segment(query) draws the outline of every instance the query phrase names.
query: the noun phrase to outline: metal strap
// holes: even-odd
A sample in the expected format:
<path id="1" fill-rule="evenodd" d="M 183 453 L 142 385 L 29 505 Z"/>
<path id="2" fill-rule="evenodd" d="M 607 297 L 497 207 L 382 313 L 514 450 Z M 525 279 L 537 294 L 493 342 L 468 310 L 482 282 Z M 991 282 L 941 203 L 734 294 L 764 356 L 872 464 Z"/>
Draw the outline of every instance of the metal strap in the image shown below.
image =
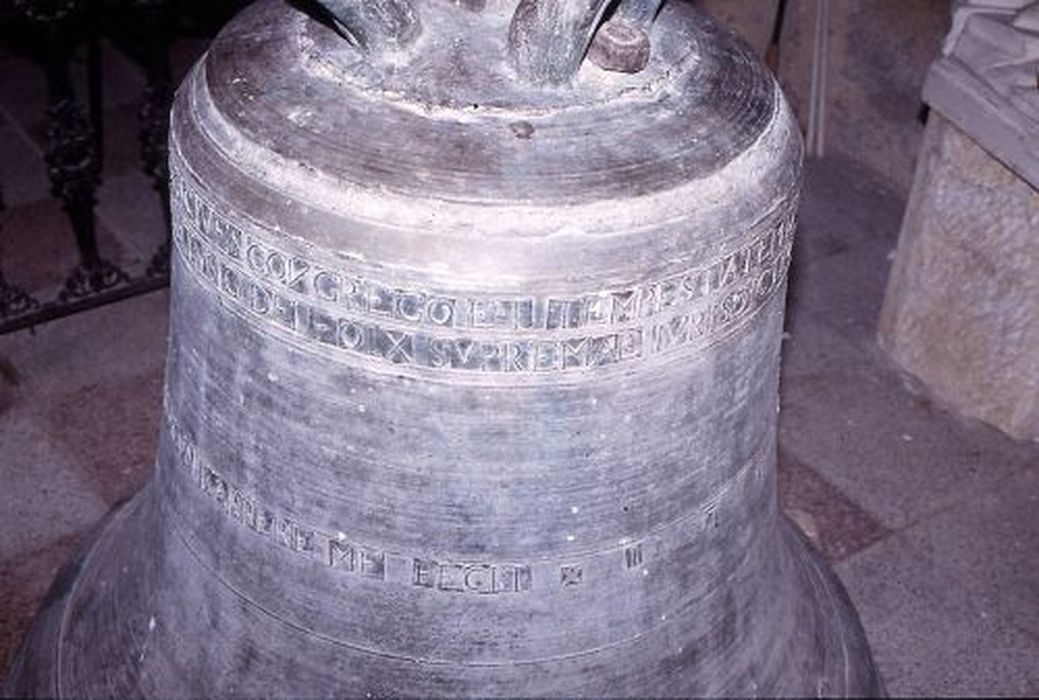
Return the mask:
<path id="1" fill-rule="evenodd" d="M 372 54 L 403 49 L 413 43 L 421 33 L 422 27 L 418 15 L 409 0 L 319 0 L 319 4 L 328 11 L 342 33 L 357 46 Z"/>
<path id="2" fill-rule="evenodd" d="M 508 48 L 511 61 L 522 80 L 537 84 L 562 84 L 568 82 L 578 71 L 590 44 L 606 13 L 614 3 L 609 0 L 521 0 L 510 25 Z M 621 0 L 616 4 L 615 17 L 629 22 L 648 25 L 655 17 L 664 0 Z"/>
<path id="3" fill-rule="evenodd" d="M 507 49 L 510 61 L 521 80 L 538 85 L 558 85 L 567 83 L 577 72 L 599 27 L 609 10 L 613 7 L 615 19 L 631 24 L 649 26 L 664 0 L 520 0 L 510 23 Z M 359 47 L 374 55 L 387 50 L 402 49 L 412 44 L 421 33 L 422 25 L 411 0 L 317 0 L 329 13 L 345 36 Z M 478 10 L 483 5 L 466 0 L 463 5 Z"/>

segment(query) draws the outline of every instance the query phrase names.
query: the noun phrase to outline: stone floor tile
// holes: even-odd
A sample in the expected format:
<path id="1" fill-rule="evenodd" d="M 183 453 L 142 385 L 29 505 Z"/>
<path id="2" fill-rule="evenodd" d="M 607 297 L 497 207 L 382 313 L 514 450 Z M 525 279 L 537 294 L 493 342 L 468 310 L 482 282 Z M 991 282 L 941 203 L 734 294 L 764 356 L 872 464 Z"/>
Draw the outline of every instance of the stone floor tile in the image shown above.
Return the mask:
<path id="1" fill-rule="evenodd" d="M 77 456 L 74 467 L 109 507 L 134 494 L 152 474 L 161 412 L 163 372 L 160 364 L 152 371 L 138 377 L 116 381 L 109 381 L 78 387 L 62 396 L 53 396 L 45 409 L 52 443 L 63 447 Z"/>
<path id="2" fill-rule="evenodd" d="M 51 197 L 50 185 L 42 153 L 34 144 L 28 141 L 20 131 L 9 126 L 0 125 L 0 190 L 7 208 Z M 0 214 L 0 228 L 4 227 L 4 214 Z"/>
<path id="3" fill-rule="evenodd" d="M 136 111 L 142 100 L 146 84 L 142 71 L 130 56 L 107 40 L 102 40 L 101 45 L 101 53 L 103 84 L 102 93 L 104 107 L 106 112 L 117 106 L 127 106 Z M 75 65 L 77 82 L 82 91 L 80 94 L 86 94 L 86 70 L 85 61 L 81 56 Z"/>
<path id="4" fill-rule="evenodd" d="M 127 272 L 134 274 L 145 268 L 158 248 L 165 241 L 167 234 L 163 206 L 159 193 L 153 188 L 152 180 L 144 175 L 139 171 L 131 171 L 118 175 L 108 175 L 99 191 L 99 198 L 96 214 L 98 218 L 119 242 Z"/>
<path id="5" fill-rule="evenodd" d="M 17 57 L 8 59 L 0 72 L 0 110 L 32 134 L 41 148 L 45 147 L 45 122 L 49 101 L 45 76 L 39 64 L 23 53 Z M 105 110 L 124 105 L 140 105 L 145 85 L 142 74 L 131 59 L 106 41 L 101 42 L 102 79 L 102 105 Z M 88 101 L 86 54 L 85 47 L 80 45 L 69 64 L 76 99 L 86 115 Z"/>
<path id="6" fill-rule="evenodd" d="M 18 560 L 6 563 L 0 570 L 0 675 L 4 672 L 30 623 L 58 571 L 74 553 L 84 538 L 82 533 L 78 533 L 59 538 L 36 551 Z"/>
<path id="7" fill-rule="evenodd" d="M 140 135 L 142 122 L 139 116 L 139 104 L 129 103 L 106 109 L 103 114 L 103 156 L 104 176 L 101 190 L 108 188 L 112 178 L 130 173 L 143 172 L 144 165 L 141 154 Z M 133 199 L 126 202 L 131 204 Z"/>
<path id="8" fill-rule="evenodd" d="M 796 333 L 801 323 L 808 320 L 831 327 L 841 338 L 871 347 L 875 345 L 876 323 L 879 316 L 884 288 L 890 266 L 887 256 L 894 246 L 884 237 L 878 237 L 841 253 L 810 262 L 799 259 L 797 251 L 794 257 L 788 307 L 787 331 Z M 799 243 L 806 242 L 819 234 L 801 235 Z"/>
<path id="9" fill-rule="evenodd" d="M 961 500 L 935 516 L 893 536 L 839 564 L 838 571 L 859 610 L 887 688 L 893 696 L 1000 695 L 1036 696 L 1039 692 L 1039 520 L 1039 465 L 1014 475 L 988 493 Z"/>
<path id="10" fill-rule="evenodd" d="M 805 164 L 802 204 L 798 215 L 800 224 L 811 235 L 803 235 L 797 240 L 799 260 L 803 262 L 828 258 L 882 239 L 890 240 L 892 247 L 897 240 L 905 199 L 874 173 L 846 156 L 835 154 L 824 158 L 808 158 Z"/>
<path id="11" fill-rule="evenodd" d="M 45 118 L 48 105 L 48 99 L 44 72 L 38 64 L 23 56 L 6 60 L 0 72 L 0 112 L 7 118 L 14 121 L 23 129 L 40 122 Z M 37 142 L 38 147 L 43 146 Z"/>
<path id="12" fill-rule="evenodd" d="M 0 237 L 0 264 L 8 281 L 21 287 L 35 296 L 40 302 L 54 298 L 67 276 L 80 261 L 71 224 L 59 201 L 52 197 L 9 208 L 3 215 L 2 237 Z M 99 248 L 103 256 L 119 265 L 122 257 L 120 245 L 102 223 L 98 222 L 95 229 Z"/>
<path id="13" fill-rule="evenodd" d="M 107 506 L 76 468 L 77 455 L 69 453 L 53 442 L 49 431 L 32 413 L 32 395 L 22 385 L 12 404 L 0 417 L 0 445 L 4 446 L 0 470 L 3 486 L 0 490 L 0 511 L 3 515 L 4 535 L 0 540 L 0 569 L 6 569 L 52 541 L 89 528 L 106 512 Z"/>
<path id="14" fill-rule="evenodd" d="M 72 553 L 77 536 L 89 531 L 114 501 L 132 492 L 151 472 L 161 397 L 161 376 L 165 357 L 167 292 L 158 292 L 40 326 L 34 334 L 26 331 L 0 337 L 0 444 L 4 447 L 0 470 L 5 489 L 0 490 L 0 512 L 11 535 L 0 539 L 0 661 L 8 657 L 23 632 L 58 566 Z"/>
<path id="15" fill-rule="evenodd" d="M 832 561 L 841 560 L 871 545 L 891 533 L 872 516 L 830 484 L 812 469 L 782 450 L 779 456 L 778 482 L 780 503 L 784 510 L 826 557 Z"/>
<path id="16" fill-rule="evenodd" d="M 806 187 L 794 260 L 784 349 L 781 397 L 780 438 L 787 455 L 809 467 L 892 530 L 901 528 L 965 494 L 986 490 L 1036 454 L 1033 446 L 1018 443 L 989 428 L 942 411 L 921 394 L 906 390 L 913 384 L 889 362 L 876 343 L 875 330 L 901 214 L 900 199 L 862 167 L 837 156 L 806 163 Z"/>
<path id="17" fill-rule="evenodd" d="M 924 518 L 967 494 L 984 492 L 1036 456 L 1037 446 L 1014 441 L 990 427 L 946 413 L 921 396 L 909 392 L 898 372 L 884 364 L 879 350 L 870 353 L 838 336 L 831 328 L 805 321 L 788 341 L 781 392 L 780 443 L 788 454 L 810 467 L 890 529 L 899 529 Z"/>
<path id="18" fill-rule="evenodd" d="M 830 325 L 844 337 L 872 345 L 890 266 L 889 254 L 896 246 L 904 201 L 868 171 L 846 158 L 836 156 L 809 160 L 806 165 L 805 192 L 799 214 L 799 228 L 791 267 L 787 327 L 794 333 L 803 318 Z"/>
<path id="19" fill-rule="evenodd" d="M 116 383 L 152 374 L 164 366 L 167 340 L 167 325 L 168 291 L 163 290 L 130 299 L 37 327 L 34 333 L 22 331 L 0 337 L 0 354 L 22 377 L 23 391 L 32 393 L 37 406 L 45 406 L 56 397 L 64 396 L 78 388 L 110 382 Z"/>

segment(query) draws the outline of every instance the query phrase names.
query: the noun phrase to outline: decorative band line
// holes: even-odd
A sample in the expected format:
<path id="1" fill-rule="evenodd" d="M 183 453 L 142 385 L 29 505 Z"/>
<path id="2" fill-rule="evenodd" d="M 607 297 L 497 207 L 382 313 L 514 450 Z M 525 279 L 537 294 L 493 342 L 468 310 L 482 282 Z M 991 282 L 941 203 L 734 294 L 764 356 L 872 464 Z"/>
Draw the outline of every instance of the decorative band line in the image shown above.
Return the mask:
<path id="1" fill-rule="evenodd" d="M 754 503 L 753 494 L 765 480 L 767 450 L 760 449 L 696 509 L 656 528 L 637 539 L 624 539 L 619 546 L 593 551 L 578 552 L 557 560 L 542 559 L 523 562 L 447 561 L 424 554 L 405 554 L 362 543 L 342 532 L 327 533 L 271 507 L 233 483 L 213 463 L 202 458 L 193 440 L 168 413 L 166 419 L 176 473 L 189 478 L 189 483 L 226 517 L 280 548 L 348 575 L 375 581 L 395 583 L 443 592 L 487 595 L 524 593 L 534 590 L 569 589 L 585 586 L 598 576 L 645 575 L 647 566 L 656 566 L 657 559 L 668 556 L 658 548 L 660 531 L 684 527 L 708 535 Z"/>
<path id="2" fill-rule="evenodd" d="M 708 346 L 726 335 L 768 302 L 784 280 L 790 252 L 789 226 L 785 224 L 762 237 L 778 247 L 761 267 L 745 262 L 745 273 L 723 285 L 723 290 L 639 319 L 637 312 L 625 324 L 602 328 L 602 334 L 577 335 L 570 329 L 565 335 L 525 328 L 502 339 L 500 330 L 477 329 L 465 335 L 455 335 L 449 324 L 461 308 L 456 297 L 439 297 L 422 292 L 427 314 L 446 320 L 443 327 L 413 330 L 388 313 L 384 320 L 375 320 L 371 314 L 337 304 L 334 300 L 317 298 L 261 278 L 250 269 L 248 250 L 258 249 L 258 242 L 238 251 L 240 256 L 229 254 L 227 244 L 215 245 L 212 231 L 203 234 L 177 204 L 174 219 L 174 245 L 186 267 L 198 279 L 215 291 L 227 305 L 308 343 L 393 365 L 492 374 L 538 374 L 581 370 L 619 364 L 684 347 L 688 349 Z M 617 291 L 592 296 L 617 304 Z M 519 302 L 495 302 L 498 309 L 520 309 Z M 530 299 L 529 309 L 551 308 L 551 300 L 544 306 Z M 298 263 L 284 262 L 286 271 Z M 396 309 L 404 309 L 397 296 Z M 566 304 L 584 304 L 573 299 Z M 417 300 L 413 310 L 423 306 Z"/>
<path id="3" fill-rule="evenodd" d="M 789 253 L 795 213 L 791 210 L 780 215 L 776 223 L 736 250 L 690 270 L 650 283 L 571 296 L 493 295 L 476 296 L 443 291 L 400 288 L 342 270 L 326 268 L 315 261 L 292 255 L 249 233 L 210 204 L 202 194 L 186 184 L 184 177 L 174 174 L 171 190 L 175 221 L 200 237 L 200 245 L 218 254 L 225 263 L 235 266 L 241 275 L 281 293 L 358 318 L 369 318 L 378 323 L 437 330 L 554 332 L 628 325 L 692 304 L 717 298 L 763 274 L 783 275 L 781 265 Z"/>

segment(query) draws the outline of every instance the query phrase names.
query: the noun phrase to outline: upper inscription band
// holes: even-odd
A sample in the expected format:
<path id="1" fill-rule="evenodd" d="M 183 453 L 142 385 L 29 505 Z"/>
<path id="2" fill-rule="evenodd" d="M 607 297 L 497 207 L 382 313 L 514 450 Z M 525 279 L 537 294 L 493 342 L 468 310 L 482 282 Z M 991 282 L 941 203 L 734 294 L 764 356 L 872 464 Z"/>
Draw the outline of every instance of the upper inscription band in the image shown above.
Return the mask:
<path id="1" fill-rule="evenodd" d="M 792 242 L 793 212 L 787 212 L 779 222 L 734 251 L 688 271 L 651 283 L 572 296 L 474 295 L 399 288 L 289 254 L 250 233 L 218 211 L 177 174 L 172 181 L 174 245 L 187 269 L 233 308 L 303 340 L 394 365 L 484 373 L 528 373 L 565 372 L 614 365 L 680 348 L 706 348 L 731 334 L 769 301 L 785 277 Z"/>

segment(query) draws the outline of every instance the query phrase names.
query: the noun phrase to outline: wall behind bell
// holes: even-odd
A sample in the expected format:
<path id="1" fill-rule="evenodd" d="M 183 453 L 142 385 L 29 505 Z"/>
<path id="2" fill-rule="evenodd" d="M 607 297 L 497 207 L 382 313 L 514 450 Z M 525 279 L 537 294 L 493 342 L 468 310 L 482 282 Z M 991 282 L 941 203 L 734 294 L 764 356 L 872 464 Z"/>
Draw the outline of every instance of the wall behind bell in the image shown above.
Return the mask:
<path id="1" fill-rule="evenodd" d="M 917 150 L 923 131 L 920 93 L 928 67 L 936 57 L 949 24 L 949 0 L 788 0 L 780 47 L 779 78 L 804 128 L 808 128 L 817 7 L 828 1 L 830 18 L 824 150 L 826 154 L 843 154 L 879 173 L 903 197 L 910 189 Z M 729 25 L 762 55 L 768 46 L 778 0 L 694 0 L 701 7 Z"/>

